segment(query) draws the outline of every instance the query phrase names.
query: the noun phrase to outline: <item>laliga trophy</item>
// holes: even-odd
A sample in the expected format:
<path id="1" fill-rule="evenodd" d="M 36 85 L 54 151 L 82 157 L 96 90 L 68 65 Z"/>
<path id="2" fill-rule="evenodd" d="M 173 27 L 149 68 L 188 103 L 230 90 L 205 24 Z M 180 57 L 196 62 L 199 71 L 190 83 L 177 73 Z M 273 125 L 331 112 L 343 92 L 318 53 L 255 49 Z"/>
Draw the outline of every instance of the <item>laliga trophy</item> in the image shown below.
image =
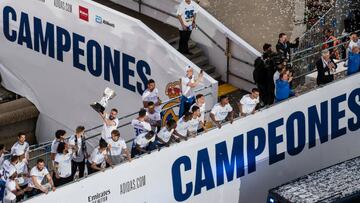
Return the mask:
<path id="1" fill-rule="evenodd" d="M 103 96 L 100 101 L 101 102 L 94 102 L 94 103 L 90 105 L 94 110 L 100 113 L 103 113 L 108 103 L 108 101 L 116 96 L 115 91 L 107 87 L 104 91 Z"/>

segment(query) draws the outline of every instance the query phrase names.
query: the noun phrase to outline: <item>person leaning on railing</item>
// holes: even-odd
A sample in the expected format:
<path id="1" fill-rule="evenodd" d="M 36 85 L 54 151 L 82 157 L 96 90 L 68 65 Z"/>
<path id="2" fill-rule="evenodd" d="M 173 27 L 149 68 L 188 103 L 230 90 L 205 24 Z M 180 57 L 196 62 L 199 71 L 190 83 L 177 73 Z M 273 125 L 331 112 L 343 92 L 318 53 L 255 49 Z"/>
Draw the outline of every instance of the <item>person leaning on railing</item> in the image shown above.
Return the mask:
<path id="1" fill-rule="evenodd" d="M 284 73 L 281 73 L 279 78 L 276 82 L 276 93 L 275 98 L 276 102 L 277 102 L 288 99 L 289 98 L 296 95 L 291 89 L 290 84 L 291 80 L 292 82 L 292 77 L 289 77 L 288 73 L 286 72 L 282 72 Z"/>
<path id="2" fill-rule="evenodd" d="M 337 65 L 333 60 L 330 55 L 330 54 L 329 50 L 324 50 L 323 49 L 321 58 L 316 62 L 317 74 L 317 85 L 323 85 L 331 82 L 334 80 L 334 76 L 333 74 L 335 71 L 337 67 Z"/>
<path id="3" fill-rule="evenodd" d="M 94 149 L 89 158 L 87 164 L 88 171 L 88 175 L 100 171 L 105 171 L 105 167 L 104 167 L 101 165 L 105 162 L 109 164 L 109 166 L 113 167 L 113 165 L 111 161 L 108 156 L 107 149 L 108 145 L 105 140 L 101 140 L 99 141 L 99 145 L 98 147 Z"/>
<path id="4" fill-rule="evenodd" d="M 123 162 L 123 156 L 124 154 L 129 162 L 131 161 L 131 156 L 127 148 L 126 142 L 122 137 L 121 139 L 120 132 L 117 130 L 113 130 L 111 133 L 111 139 L 105 141 L 108 143 L 108 150 L 109 158 L 114 165 L 121 164 L 119 163 Z"/>
<path id="5" fill-rule="evenodd" d="M 224 123 L 226 118 L 229 117 L 230 122 L 232 125 L 233 121 L 234 113 L 233 109 L 229 103 L 229 99 L 228 96 L 224 95 L 223 94 L 220 98 L 220 102 L 216 104 L 215 104 L 210 113 L 210 117 L 214 124 L 219 128 L 223 127 L 222 126 L 222 123 Z"/>
<path id="6" fill-rule="evenodd" d="M 360 52 L 360 47 L 356 46 L 353 46 L 352 50 L 353 51 L 349 53 L 348 64 L 347 75 L 355 74 L 355 73 L 359 72 L 360 66 L 360 55 L 359 50 Z"/>
<path id="7" fill-rule="evenodd" d="M 140 134 L 134 139 L 131 152 L 131 156 L 132 158 L 136 156 L 141 155 L 145 153 L 149 153 L 150 154 L 155 141 L 155 133 L 152 131 L 148 131 L 150 132 L 145 132 L 141 134 Z"/>

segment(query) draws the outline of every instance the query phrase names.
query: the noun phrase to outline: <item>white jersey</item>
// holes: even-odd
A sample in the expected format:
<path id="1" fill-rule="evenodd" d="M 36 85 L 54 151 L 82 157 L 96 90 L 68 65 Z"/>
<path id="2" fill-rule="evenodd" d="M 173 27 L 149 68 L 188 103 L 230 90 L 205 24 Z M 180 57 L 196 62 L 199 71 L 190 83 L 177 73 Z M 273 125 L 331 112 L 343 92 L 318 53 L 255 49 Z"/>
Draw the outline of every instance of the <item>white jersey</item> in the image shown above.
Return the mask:
<path id="1" fill-rule="evenodd" d="M 21 174 L 28 174 L 28 168 L 27 163 L 24 159 L 23 161 L 20 161 L 15 165 L 16 171 L 18 175 Z M 21 186 L 28 184 L 29 180 L 28 178 L 24 177 L 19 177 L 18 179 L 17 177 L 18 184 Z"/>
<path id="2" fill-rule="evenodd" d="M 126 143 L 124 139 L 120 139 L 116 141 L 115 141 L 112 139 L 108 140 L 107 141 L 107 142 L 110 148 L 110 155 L 113 156 L 117 156 L 122 154 L 122 151 L 127 149 L 127 147 Z"/>
<path id="3" fill-rule="evenodd" d="M 58 172 L 60 177 L 62 178 L 66 178 L 71 176 L 71 166 L 72 154 L 70 150 L 67 154 L 63 154 L 57 153 L 54 160 L 58 167 Z"/>
<path id="4" fill-rule="evenodd" d="M 28 153 L 29 151 L 29 144 L 26 142 L 23 143 L 25 144 L 19 144 L 21 143 L 17 142 L 12 146 L 11 150 L 11 154 L 14 155 L 20 156 Z"/>
<path id="5" fill-rule="evenodd" d="M 95 148 L 91 154 L 89 160 L 88 160 L 91 164 L 95 163 L 97 165 L 101 164 L 105 161 L 105 157 L 107 154 L 106 150 L 105 150 L 102 152 L 99 151 L 99 148 Z"/>
<path id="6" fill-rule="evenodd" d="M 30 176 L 33 177 L 35 177 L 35 179 L 37 182 L 37 183 L 41 185 L 42 182 L 46 175 L 47 176 L 49 174 L 48 170 L 45 166 L 41 171 L 36 167 L 38 166 L 34 166 L 31 170 L 30 172 Z M 29 187 L 36 188 L 35 184 L 31 181 L 30 180 Z"/>
<path id="7" fill-rule="evenodd" d="M 144 133 L 140 134 L 135 138 L 133 146 L 134 148 L 136 145 L 136 144 L 140 146 L 141 148 L 145 148 L 151 143 L 149 142 L 154 142 L 155 140 L 155 136 L 151 137 L 153 138 L 149 140 L 145 137 L 147 133 Z"/>
<path id="8" fill-rule="evenodd" d="M 184 121 L 183 118 L 184 117 L 180 118 L 177 122 L 177 124 L 176 131 L 183 136 L 187 136 L 187 132 L 188 132 L 190 126 L 190 122 L 189 121 L 187 122 Z"/>
<path id="9" fill-rule="evenodd" d="M 74 151 L 73 158 L 74 161 L 77 162 L 81 162 L 83 161 L 85 157 L 84 153 L 82 149 L 82 140 L 83 138 L 81 137 L 76 139 L 76 135 L 74 135 L 70 137 L 69 141 L 69 145 L 76 146 L 77 146 L 77 151 Z"/>
<path id="10" fill-rule="evenodd" d="M 360 48 L 360 41 L 359 38 L 357 42 L 355 42 L 351 40 L 350 41 L 348 48 L 348 52 L 352 52 L 353 47 L 356 46 Z"/>
<path id="11" fill-rule="evenodd" d="M 191 82 L 192 83 L 194 83 L 195 82 L 194 75 L 191 79 L 187 77 L 182 77 L 181 80 L 181 85 L 182 95 L 188 98 L 194 97 L 195 95 L 193 90 L 194 89 L 187 85 Z"/>
<path id="12" fill-rule="evenodd" d="M 15 202 L 16 200 L 16 195 L 11 191 L 16 191 L 16 182 L 15 180 L 11 180 L 9 179 L 6 181 L 5 190 L 4 202 Z"/>
<path id="13" fill-rule="evenodd" d="M 195 15 L 198 11 L 198 5 L 193 1 L 192 0 L 190 4 L 188 4 L 184 1 L 186 0 L 183 0 L 180 4 L 177 10 L 177 15 L 180 15 L 182 19 L 182 20 L 186 27 L 189 27 L 193 23 Z M 182 26 L 180 25 L 179 29 L 182 30 L 183 30 Z"/>
<path id="14" fill-rule="evenodd" d="M 135 134 L 135 138 L 136 137 L 142 133 L 144 133 L 150 131 L 151 131 L 151 127 L 150 123 L 149 123 L 145 121 L 140 121 L 137 119 L 133 119 L 131 123 L 132 127 L 133 126 Z"/>
<path id="15" fill-rule="evenodd" d="M 200 122 L 201 122 L 201 118 L 199 117 L 195 118 L 192 118 L 189 122 L 189 130 L 190 132 L 194 132 L 196 133 L 199 128 Z"/>
<path id="16" fill-rule="evenodd" d="M 167 143 L 167 141 L 168 143 L 174 131 L 174 129 L 173 129 L 169 131 L 167 128 L 168 127 L 163 127 L 159 132 L 157 135 L 157 137 L 161 139 L 162 140 Z"/>
<path id="17" fill-rule="evenodd" d="M 190 107 L 190 111 L 191 110 L 193 106 L 198 106 L 200 109 L 200 114 L 201 112 L 200 119 L 204 124 L 205 120 L 205 110 L 206 112 L 205 105 L 206 107 L 205 103 L 201 105 L 201 106 L 196 103 L 194 104 Z"/>
<path id="18" fill-rule="evenodd" d="M 233 109 L 230 104 L 225 105 L 224 107 L 219 103 L 218 103 L 212 108 L 211 113 L 214 114 L 216 122 L 217 121 L 221 121 L 225 120 L 226 116 L 227 118 L 228 113 L 232 112 L 233 110 Z"/>
<path id="19" fill-rule="evenodd" d="M 12 164 L 11 163 L 9 160 L 5 160 L 3 164 L 3 167 L 1 171 L 0 170 L 1 174 L 0 175 L 2 180 L 4 181 L 8 181 L 7 180 L 11 174 L 12 173 L 15 171 L 16 171 L 16 167 Z"/>
<path id="20" fill-rule="evenodd" d="M 160 112 L 155 111 L 153 114 L 152 112 L 152 114 L 147 111 L 147 114 L 146 115 L 148 122 L 151 124 L 149 125 L 156 126 L 159 121 L 161 121 L 161 117 Z"/>
<path id="21" fill-rule="evenodd" d="M 105 121 L 103 124 L 103 127 L 102 131 L 101 136 L 104 140 L 111 139 L 111 132 L 114 130 L 116 130 L 119 124 L 119 122 L 118 118 L 113 119 L 115 120 L 111 120 L 116 124 L 114 125 L 109 125 L 111 126 L 106 125 Z M 106 113 L 105 118 L 109 119 L 109 115 L 107 114 Z"/>
<path id="22" fill-rule="evenodd" d="M 60 142 L 59 140 L 55 139 L 54 139 L 51 145 L 51 153 L 56 154 L 57 153 L 57 149 Z"/>
<path id="23" fill-rule="evenodd" d="M 244 95 L 240 101 L 240 103 L 242 106 L 242 112 L 246 114 L 250 114 L 255 110 L 256 106 L 259 102 L 259 98 L 253 99 L 250 97 L 250 94 L 246 94 L 248 95 Z"/>
<path id="24" fill-rule="evenodd" d="M 143 92 L 142 97 L 142 101 L 149 102 L 151 101 L 152 102 L 155 104 L 158 102 L 159 95 L 158 90 L 156 87 L 153 91 L 150 91 L 147 89 Z"/>

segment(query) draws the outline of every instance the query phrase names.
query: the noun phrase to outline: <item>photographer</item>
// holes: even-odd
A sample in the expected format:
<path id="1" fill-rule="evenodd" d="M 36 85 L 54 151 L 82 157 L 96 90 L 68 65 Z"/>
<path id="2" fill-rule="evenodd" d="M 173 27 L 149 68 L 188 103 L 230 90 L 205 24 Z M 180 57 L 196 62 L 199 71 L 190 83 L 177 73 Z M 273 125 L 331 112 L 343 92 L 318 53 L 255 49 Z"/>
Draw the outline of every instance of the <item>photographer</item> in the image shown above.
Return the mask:
<path id="1" fill-rule="evenodd" d="M 280 33 L 278 42 L 276 46 L 276 51 L 282 55 L 284 59 L 285 58 L 291 60 L 291 55 L 290 57 L 291 49 L 292 48 L 298 48 L 299 44 L 299 38 L 296 38 L 294 43 L 289 42 L 286 34 L 284 33 Z"/>

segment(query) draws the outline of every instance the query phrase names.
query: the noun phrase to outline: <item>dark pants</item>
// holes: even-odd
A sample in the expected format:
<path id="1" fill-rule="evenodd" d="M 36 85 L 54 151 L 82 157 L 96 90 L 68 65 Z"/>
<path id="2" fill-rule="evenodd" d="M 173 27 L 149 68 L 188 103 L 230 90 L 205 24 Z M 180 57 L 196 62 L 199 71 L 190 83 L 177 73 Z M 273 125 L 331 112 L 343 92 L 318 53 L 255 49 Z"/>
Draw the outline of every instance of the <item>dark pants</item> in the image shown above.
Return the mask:
<path id="1" fill-rule="evenodd" d="M 87 162 L 88 175 L 92 174 L 93 173 L 100 171 L 95 169 L 94 170 L 91 166 L 91 163 L 89 162 Z M 98 164 L 97 167 L 101 168 L 101 164 Z"/>
<path id="2" fill-rule="evenodd" d="M 191 106 L 195 103 L 195 97 L 188 98 L 184 96 L 181 96 L 180 101 L 179 115 L 178 115 L 180 119 L 184 114 L 184 113 L 189 111 Z"/>
<path id="3" fill-rule="evenodd" d="M 192 31 L 183 31 L 179 30 L 180 35 L 179 48 L 179 52 L 184 54 L 189 53 L 188 42 L 190 38 L 190 36 Z"/>
<path id="4" fill-rule="evenodd" d="M 28 198 L 35 196 L 39 194 L 44 193 L 42 191 L 36 188 L 33 188 L 29 193 Z"/>
<path id="5" fill-rule="evenodd" d="M 84 176 L 85 166 L 85 159 L 81 162 L 76 162 L 72 160 L 72 167 L 71 165 L 72 169 L 71 167 L 72 171 L 71 178 L 73 179 L 75 174 L 78 168 L 79 172 L 79 178 L 82 178 Z"/>
<path id="6" fill-rule="evenodd" d="M 66 184 L 71 182 L 73 180 L 73 176 L 70 175 L 69 177 L 65 178 L 59 177 L 61 178 L 57 179 L 55 174 L 54 172 L 53 179 L 55 187 L 58 187 Z"/>
<path id="7" fill-rule="evenodd" d="M 0 180 L 0 200 L 2 203 L 5 194 L 5 190 L 6 182 L 1 179 Z"/>

